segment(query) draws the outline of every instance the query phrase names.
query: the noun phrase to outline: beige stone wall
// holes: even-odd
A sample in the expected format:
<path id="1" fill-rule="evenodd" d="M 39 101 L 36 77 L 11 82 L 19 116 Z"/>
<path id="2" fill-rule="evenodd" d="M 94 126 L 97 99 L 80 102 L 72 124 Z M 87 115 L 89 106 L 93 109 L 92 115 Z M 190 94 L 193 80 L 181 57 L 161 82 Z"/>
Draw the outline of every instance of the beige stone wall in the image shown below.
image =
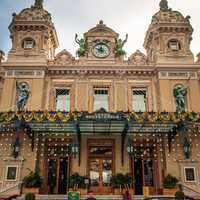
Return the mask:
<path id="1" fill-rule="evenodd" d="M 200 191 L 200 156 L 199 149 L 200 137 L 198 133 L 191 133 L 188 135 L 191 145 L 191 154 L 190 159 L 186 159 L 184 158 L 183 149 L 183 144 L 184 138 L 185 136 L 183 134 L 177 135 L 173 141 L 172 142 L 171 152 L 169 152 L 167 138 L 165 138 L 165 142 L 166 162 L 166 168 L 165 175 L 170 174 L 176 177 L 184 184 L 196 190 L 196 191 Z M 193 182 L 187 182 L 185 179 L 184 167 L 191 167 L 195 169 L 195 176 L 196 180 Z"/>
<path id="2" fill-rule="evenodd" d="M 175 100 L 173 94 L 173 88 L 178 84 L 183 84 L 184 86 L 188 86 L 187 99 L 187 110 L 196 112 L 200 111 L 200 105 L 198 101 L 200 98 L 200 85 L 198 80 L 159 80 L 154 77 L 154 79 L 144 80 L 135 80 L 135 78 L 125 78 L 121 80 L 109 77 L 105 80 L 102 75 L 95 79 L 77 79 L 77 76 L 69 80 L 67 76 L 60 79 L 58 78 L 54 79 L 50 78 L 46 79 L 19 79 L 20 81 L 24 81 L 28 83 L 31 91 L 29 99 L 25 109 L 32 110 L 55 110 L 55 88 L 61 87 L 64 88 L 69 88 L 71 91 L 71 110 L 86 111 L 93 112 L 93 88 L 97 86 L 108 87 L 109 89 L 109 111 L 126 111 L 132 109 L 132 88 L 146 88 L 148 93 L 147 100 L 147 111 L 155 110 L 174 112 L 175 110 Z M 7 78 L 4 82 L 2 92 L 0 106 L 0 111 L 16 110 L 16 79 Z"/>
<path id="3" fill-rule="evenodd" d="M 174 87 L 178 84 L 181 84 L 188 87 L 187 92 L 187 106 L 186 110 L 188 111 L 192 111 L 199 112 L 200 110 L 200 105 L 198 100 L 200 97 L 200 86 L 198 80 L 160 80 L 159 83 L 159 91 L 160 97 L 159 95 L 161 106 L 160 110 L 163 111 L 175 112 L 176 108 L 175 103 L 175 99 L 173 95 L 173 91 Z"/>
<path id="4" fill-rule="evenodd" d="M 31 146 L 31 141 L 27 136 L 23 134 L 19 134 L 20 140 L 20 152 L 19 156 L 15 159 L 13 158 L 12 153 L 12 145 L 14 142 L 17 134 L 15 133 L 11 133 L 13 134 L 1 134 L 0 137 L 0 186 L 2 183 L 2 188 L 6 188 L 12 185 L 14 185 L 22 181 L 23 177 L 27 175 L 30 172 L 26 169 L 34 170 L 35 169 L 36 149 L 36 147 L 32 153 Z M 15 181 L 9 181 L 6 179 L 7 167 L 9 166 L 16 166 L 17 168 L 17 177 Z"/>
<path id="5" fill-rule="evenodd" d="M 42 110 L 42 103 L 44 96 L 44 80 L 42 79 L 19 79 L 19 81 L 28 83 L 30 90 L 30 95 L 26 106 L 25 109 L 32 110 Z M 0 110 L 3 111 L 16 110 L 16 79 L 14 79 L 8 78 L 10 79 L 5 79 L 3 88 L 1 101 L 0 104 Z"/>

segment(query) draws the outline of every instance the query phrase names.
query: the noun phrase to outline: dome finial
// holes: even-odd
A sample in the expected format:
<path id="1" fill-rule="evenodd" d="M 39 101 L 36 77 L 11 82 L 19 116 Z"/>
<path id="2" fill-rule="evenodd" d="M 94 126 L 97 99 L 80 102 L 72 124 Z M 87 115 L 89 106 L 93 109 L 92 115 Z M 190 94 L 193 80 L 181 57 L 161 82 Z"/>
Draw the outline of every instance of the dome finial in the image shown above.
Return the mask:
<path id="1" fill-rule="evenodd" d="M 39 9 L 43 8 L 43 0 L 35 0 L 35 5 L 33 5 L 37 8 L 41 8 Z"/>
<path id="2" fill-rule="evenodd" d="M 168 1 L 166 0 L 161 0 L 159 6 L 160 6 L 160 10 L 164 11 L 168 11 L 169 9 L 168 5 Z"/>

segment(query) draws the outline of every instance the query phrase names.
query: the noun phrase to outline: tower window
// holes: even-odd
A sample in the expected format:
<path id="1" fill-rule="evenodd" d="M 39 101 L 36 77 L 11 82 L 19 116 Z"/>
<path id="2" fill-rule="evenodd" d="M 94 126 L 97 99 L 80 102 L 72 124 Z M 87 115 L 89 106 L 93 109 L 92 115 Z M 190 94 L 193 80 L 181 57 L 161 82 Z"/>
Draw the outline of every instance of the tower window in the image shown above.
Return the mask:
<path id="1" fill-rule="evenodd" d="M 142 89 L 133 89 L 132 92 L 132 109 L 137 112 L 145 112 L 146 110 L 146 90 L 141 88 Z"/>
<path id="2" fill-rule="evenodd" d="M 70 111 L 70 90 L 68 89 L 56 89 L 56 110 L 59 111 L 57 110 L 62 111 Z"/>
<path id="3" fill-rule="evenodd" d="M 30 49 L 34 48 L 35 44 L 35 41 L 31 38 L 27 38 L 23 40 L 22 47 L 25 49 Z"/>
<path id="4" fill-rule="evenodd" d="M 181 46 L 179 41 L 175 39 L 173 39 L 169 41 L 168 44 L 168 48 L 173 51 L 177 51 L 181 50 Z"/>
<path id="5" fill-rule="evenodd" d="M 94 103 L 93 105 L 94 111 L 98 110 L 102 108 L 105 108 L 103 109 L 108 110 L 109 104 L 109 100 L 108 89 L 106 88 L 95 88 L 94 91 Z"/>

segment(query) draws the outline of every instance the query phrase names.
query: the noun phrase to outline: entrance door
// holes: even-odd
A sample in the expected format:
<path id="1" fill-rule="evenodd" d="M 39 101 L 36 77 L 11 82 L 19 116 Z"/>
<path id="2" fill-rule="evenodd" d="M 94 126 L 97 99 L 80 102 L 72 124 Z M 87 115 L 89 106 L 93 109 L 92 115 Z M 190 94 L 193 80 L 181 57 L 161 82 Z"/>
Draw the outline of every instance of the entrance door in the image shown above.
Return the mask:
<path id="1" fill-rule="evenodd" d="M 53 194 L 66 194 L 68 181 L 68 162 L 68 158 L 55 158 L 53 159 L 49 159 L 48 166 L 48 170 L 47 168 L 48 174 L 48 183 L 47 181 L 48 187 L 48 193 Z"/>
<path id="2" fill-rule="evenodd" d="M 146 186 L 150 187 L 153 191 L 154 186 L 153 175 L 153 166 L 152 153 L 152 149 L 148 150 L 148 151 L 144 149 L 138 148 L 136 147 L 139 153 L 137 154 L 136 155 L 133 162 L 133 172 L 135 183 L 135 194 L 138 195 L 142 195 L 143 193 L 143 187 Z M 143 154 L 140 153 L 143 152 Z M 144 156 L 141 156 L 142 155 Z"/>
<path id="3" fill-rule="evenodd" d="M 112 174 L 112 159 L 106 158 L 97 158 L 95 159 L 91 159 L 90 162 L 89 167 L 90 165 L 90 178 L 91 182 L 90 184 L 91 188 L 90 188 L 93 192 L 98 193 L 107 193 L 111 192 L 111 184 L 110 182 Z"/>
<path id="4" fill-rule="evenodd" d="M 89 146 L 89 157 L 88 168 L 90 180 L 90 191 L 94 193 L 104 194 L 107 193 L 111 193 L 112 191 L 111 183 L 111 179 L 113 172 L 113 146 L 111 145 L 106 146 L 106 142 L 105 141 L 104 145 L 99 145 L 92 146 L 94 145 Z"/>
<path id="5" fill-rule="evenodd" d="M 135 185 L 135 195 L 142 195 L 143 193 L 143 172 L 142 159 L 136 159 L 134 162 L 134 169 Z"/>
<path id="6" fill-rule="evenodd" d="M 67 184 L 68 179 L 67 181 L 68 173 L 67 175 L 68 171 L 68 160 L 65 158 L 61 158 L 60 160 L 59 173 L 58 188 L 58 193 L 61 194 L 66 194 L 67 186 L 68 182 Z"/>
<path id="7" fill-rule="evenodd" d="M 67 190 L 68 179 L 69 169 L 69 145 L 67 145 L 67 142 L 62 140 L 63 139 L 51 139 L 51 141 L 47 143 L 46 147 L 46 151 L 45 160 L 46 160 L 44 168 L 46 176 L 46 180 L 44 181 L 45 185 L 45 193 L 54 194 L 66 194 Z"/>

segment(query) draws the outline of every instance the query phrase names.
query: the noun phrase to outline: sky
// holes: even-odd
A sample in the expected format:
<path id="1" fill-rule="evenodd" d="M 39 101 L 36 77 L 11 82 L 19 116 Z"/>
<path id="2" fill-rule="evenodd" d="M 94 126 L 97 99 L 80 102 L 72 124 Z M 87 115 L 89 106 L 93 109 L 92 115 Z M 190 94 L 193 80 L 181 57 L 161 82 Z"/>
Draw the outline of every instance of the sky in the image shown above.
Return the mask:
<path id="1" fill-rule="evenodd" d="M 152 15 L 156 13 L 159 9 L 159 4 L 160 0 L 44 0 L 44 8 L 51 13 L 54 24 L 56 28 L 60 45 L 56 52 L 58 52 L 65 49 L 74 55 L 78 46 L 75 42 L 74 38 L 76 32 L 81 38 L 85 32 L 86 32 L 97 24 L 102 19 L 106 25 L 118 33 L 123 40 L 127 32 L 129 36 L 128 41 L 124 47 L 129 57 L 134 52 L 138 49 L 145 53 L 143 46 L 145 35 L 151 20 Z M 8 27 L 10 23 L 14 12 L 19 13 L 21 10 L 34 4 L 34 0 L 0 0 L 0 49 L 7 53 L 11 46 L 11 42 L 9 35 Z M 191 48 L 194 55 L 200 52 L 200 22 L 199 18 L 200 6 L 199 0 L 168 0 L 169 6 L 171 9 L 180 11 L 184 16 L 191 15 L 191 23 L 194 29 L 193 40 L 191 44 Z"/>

